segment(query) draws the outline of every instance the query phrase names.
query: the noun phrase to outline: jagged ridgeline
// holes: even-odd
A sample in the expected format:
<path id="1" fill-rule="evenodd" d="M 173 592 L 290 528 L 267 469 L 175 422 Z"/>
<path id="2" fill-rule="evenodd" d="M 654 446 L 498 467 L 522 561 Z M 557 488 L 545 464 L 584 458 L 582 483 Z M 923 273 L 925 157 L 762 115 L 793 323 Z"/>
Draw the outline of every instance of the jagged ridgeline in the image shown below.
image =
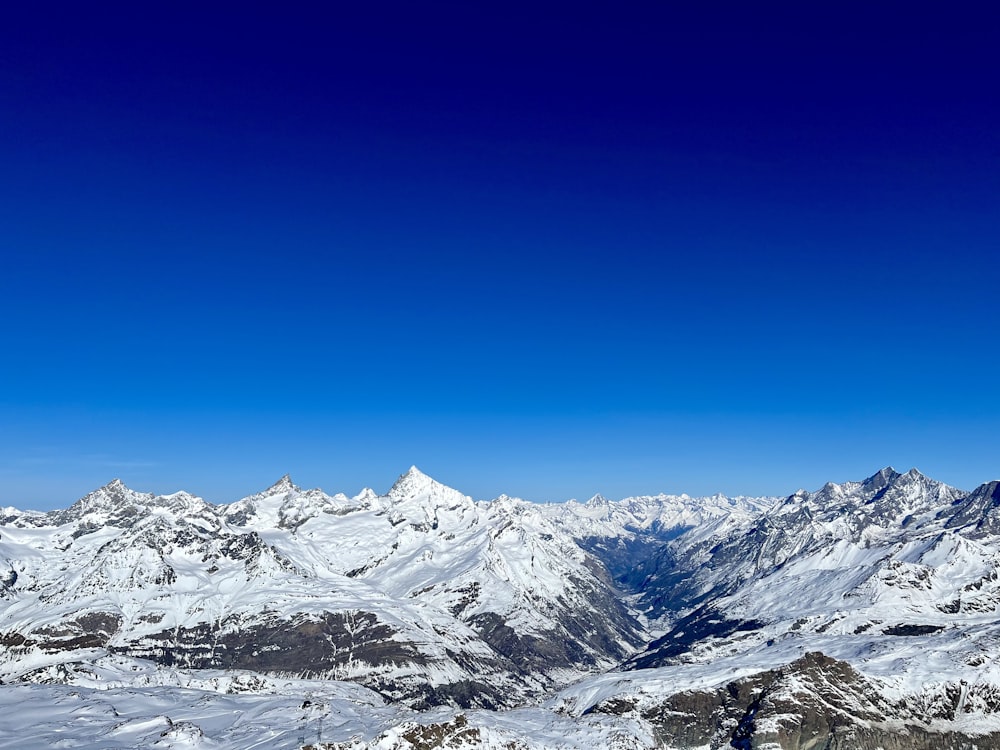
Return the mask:
<path id="1" fill-rule="evenodd" d="M 248 747 L 251 722 L 211 723 L 185 702 L 194 693 L 207 703 L 253 694 L 272 719 L 273 747 L 497 747 L 842 748 L 1000 748 L 1000 670 L 995 662 L 1000 635 L 1000 485 L 994 481 L 967 493 L 921 475 L 885 469 L 868 478 L 780 498 L 658 496 L 539 505 L 508 497 L 477 502 L 411 468 L 383 496 L 366 489 L 354 497 L 300 489 L 286 476 L 267 490 L 229 505 L 215 505 L 183 492 L 161 497 L 133 491 L 116 480 L 57 512 L 0 510 L 0 701 L 47 700 L 56 714 L 66 702 L 59 686 L 112 708 L 89 724 L 93 748 L 146 746 L 145 725 L 169 746 Z M 136 692 L 154 685 L 172 695 L 189 725 L 158 726 Z M 131 715 L 128 732 L 111 718 Z"/>
<path id="2" fill-rule="evenodd" d="M 508 499 L 479 504 L 411 469 L 382 497 L 368 490 L 353 498 L 301 490 L 284 477 L 268 490 L 228 506 L 216 506 L 184 493 L 161 497 L 134 492 L 117 480 L 87 495 L 67 510 L 44 514 L 7 512 L 4 531 L 7 606 L 0 618 L 3 679 L 21 678 L 43 665 L 91 657 L 96 650 L 176 667 L 250 670 L 297 677 L 356 681 L 390 699 L 418 707 L 439 704 L 496 707 L 518 704 L 588 673 L 609 669 L 643 643 L 643 628 L 620 599 L 599 565 L 527 502 Z"/>

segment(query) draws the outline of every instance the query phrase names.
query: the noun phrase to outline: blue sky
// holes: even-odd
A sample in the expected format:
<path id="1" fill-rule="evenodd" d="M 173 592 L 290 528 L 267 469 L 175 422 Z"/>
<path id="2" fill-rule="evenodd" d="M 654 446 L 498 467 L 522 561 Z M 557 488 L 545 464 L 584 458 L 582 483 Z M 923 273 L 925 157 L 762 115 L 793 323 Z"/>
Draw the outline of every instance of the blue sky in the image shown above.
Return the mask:
<path id="1" fill-rule="evenodd" d="M 997 282 L 1000 190 L 1000 67 L 987 16 L 964 12 L 717 6 L 703 10 L 636 4 L 631 9 L 390 4 L 260 13 L 170 5 L 11 10 L 0 36 L 0 504 L 61 507 L 116 475 L 139 490 L 189 490 L 219 503 L 234 500 L 290 472 L 299 484 L 334 491 L 383 490 L 411 464 L 478 498 L 514 493 L 537 501 L 659 492 L 780 494 L 868 475 L 888 463 L 968 488 L 1000 475 Z"/>

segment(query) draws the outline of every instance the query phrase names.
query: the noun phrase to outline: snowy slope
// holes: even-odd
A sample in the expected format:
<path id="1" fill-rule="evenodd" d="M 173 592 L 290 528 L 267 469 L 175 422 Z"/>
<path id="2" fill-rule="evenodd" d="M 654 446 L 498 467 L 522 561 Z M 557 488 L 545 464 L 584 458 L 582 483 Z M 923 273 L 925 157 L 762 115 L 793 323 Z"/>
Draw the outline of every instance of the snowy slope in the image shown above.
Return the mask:
<path id="1" fill-rule="evenodd" d="M 759 742 L 782 748 L 813 747 L 801 731 L 810 715 L 825 715 L 840 729 L 809 727 L 815 741 L 856 748 L 887 747 L 901 733 L 912 738 L 898 747 L 971 747 L 972 736 L 980 748 L 1000 747 L 1000 668 L 995 660 L 1000 636 L 1000 538 L 993 529 L 998 484 L 989 483 L 968 494 L 929 479 L 915 470 L 902 474 L 886 468 L 864 481 L 827 485 L 815 492 L 798 492 L 745 524 L 718 533 L 706 526 L 668 542 L 678 603 L 669 631 L 628 662 L 632 672 L 586 679 L 559 699 L 576 712 L 609 711 L 618 715 L 658 716 L 660 741 L 699 744 L 735 737 L 741 715 L 758 699 L 754 717 Z M 821 694 L 826 696 L 822 706 L 807 707 Z"/>
<path id="2" fill-rule="evenodd" d="M 55 663 L 110 653 L 150 659 L 168 666 L 251 669 L 298 676 L 356 680 L 390 698 L 417 704 L 503 705 L 620 661 L 641 643 L 641 630 L 585 554 L 527 503 L 509 500 L 480 505 L 413 469 L 402 476 L 384 497 L 367 491 L 354 498 L 298 489 L 285 477 L 266 491 L 221 508 L 184 493 L 160 497 L 135 492 L 116 481 L 86 496 L 67 510 L 43 515 L 7 511 L 0 533 L 0 570 L 5 570 L 0 617 L 0 678 L 9 679 Z"/>

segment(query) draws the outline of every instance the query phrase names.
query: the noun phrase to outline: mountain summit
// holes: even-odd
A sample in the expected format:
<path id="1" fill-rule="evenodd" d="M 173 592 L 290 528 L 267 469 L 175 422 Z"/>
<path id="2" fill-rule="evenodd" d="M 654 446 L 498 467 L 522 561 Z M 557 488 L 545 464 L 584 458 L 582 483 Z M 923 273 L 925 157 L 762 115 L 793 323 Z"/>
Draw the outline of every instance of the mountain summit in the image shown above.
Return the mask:
<path id="1" fill-rule="evenodd" d="M 263 496 L 285 494 L 292 492 L 298 492 L 302 491 L 292 481 L 290 475 L 286 473 L 268 488 L 259 494 Z"/>
<path id="2" fill-rule="evenodd" d="M 394 507 L 415 506 L 419 505 L 426 508 L 441 507 L 453 509 L 461 505 L 472 506 L 472 500 L 460 492 L 437 481 L 422 472 L 414 465 L 399 477 L 384 497 L 389 505 Z"/>
<path id="3" fill-rule="evenodd" d="M 86 519 L 93 524 L 107 524 L 116 525 L 133 518 L 140 513 L 142 509 L 153 501 L 154 497 L 153 493 L 141 493 L 128 488 L 120 479 L 116 478 L 99 488 L 87 494 L 67 509 L 63 511 L 54 511 L 56 517 L 70 521 Z"/>

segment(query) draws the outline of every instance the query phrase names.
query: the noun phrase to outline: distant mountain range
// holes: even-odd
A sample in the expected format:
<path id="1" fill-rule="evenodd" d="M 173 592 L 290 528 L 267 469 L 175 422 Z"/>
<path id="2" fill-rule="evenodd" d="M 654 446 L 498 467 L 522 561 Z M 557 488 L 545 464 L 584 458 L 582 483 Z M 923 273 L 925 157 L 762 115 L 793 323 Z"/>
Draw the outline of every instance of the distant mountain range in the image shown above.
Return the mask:
<path id="1" fill-rule="evenodd" d="M 267 490 L 229 505 L 215 505 L 183 492 L 161 497 L 133 491 L 116 479 L 65 509 L 46 513 L 0 509 L 0 706 L 42 701 L 52 710 L 36 747 L 50 747 L 72 722 L 79 747 L 251 747 L 246 731 L 269 732 L 266 747 L 383 748 L 433 747 L 812 748 L 1000 748 L 1000 482 L 963 492 L 912 471 L 882 470 L 862 481 L 834 484 L 780 498 L 658 496 L 539 505 L 508 497 L 478 502 L 410 468 L 384 496 L 367 489 L 355 497 L 300 489 L 286 475 Z M 81 729 L 62 691 L 71 689 L 87 706 L 113 706 Z M 256 712 L 270 705 L 269 721 L 226 724 L 219 716 L 245 712 L 252 695 Z M 166 696 L 183 723 L 160 721 L 156 702 Z M 18 734 L 17 721 L 0 719 L 0 748 L 6 732 Z"/>

